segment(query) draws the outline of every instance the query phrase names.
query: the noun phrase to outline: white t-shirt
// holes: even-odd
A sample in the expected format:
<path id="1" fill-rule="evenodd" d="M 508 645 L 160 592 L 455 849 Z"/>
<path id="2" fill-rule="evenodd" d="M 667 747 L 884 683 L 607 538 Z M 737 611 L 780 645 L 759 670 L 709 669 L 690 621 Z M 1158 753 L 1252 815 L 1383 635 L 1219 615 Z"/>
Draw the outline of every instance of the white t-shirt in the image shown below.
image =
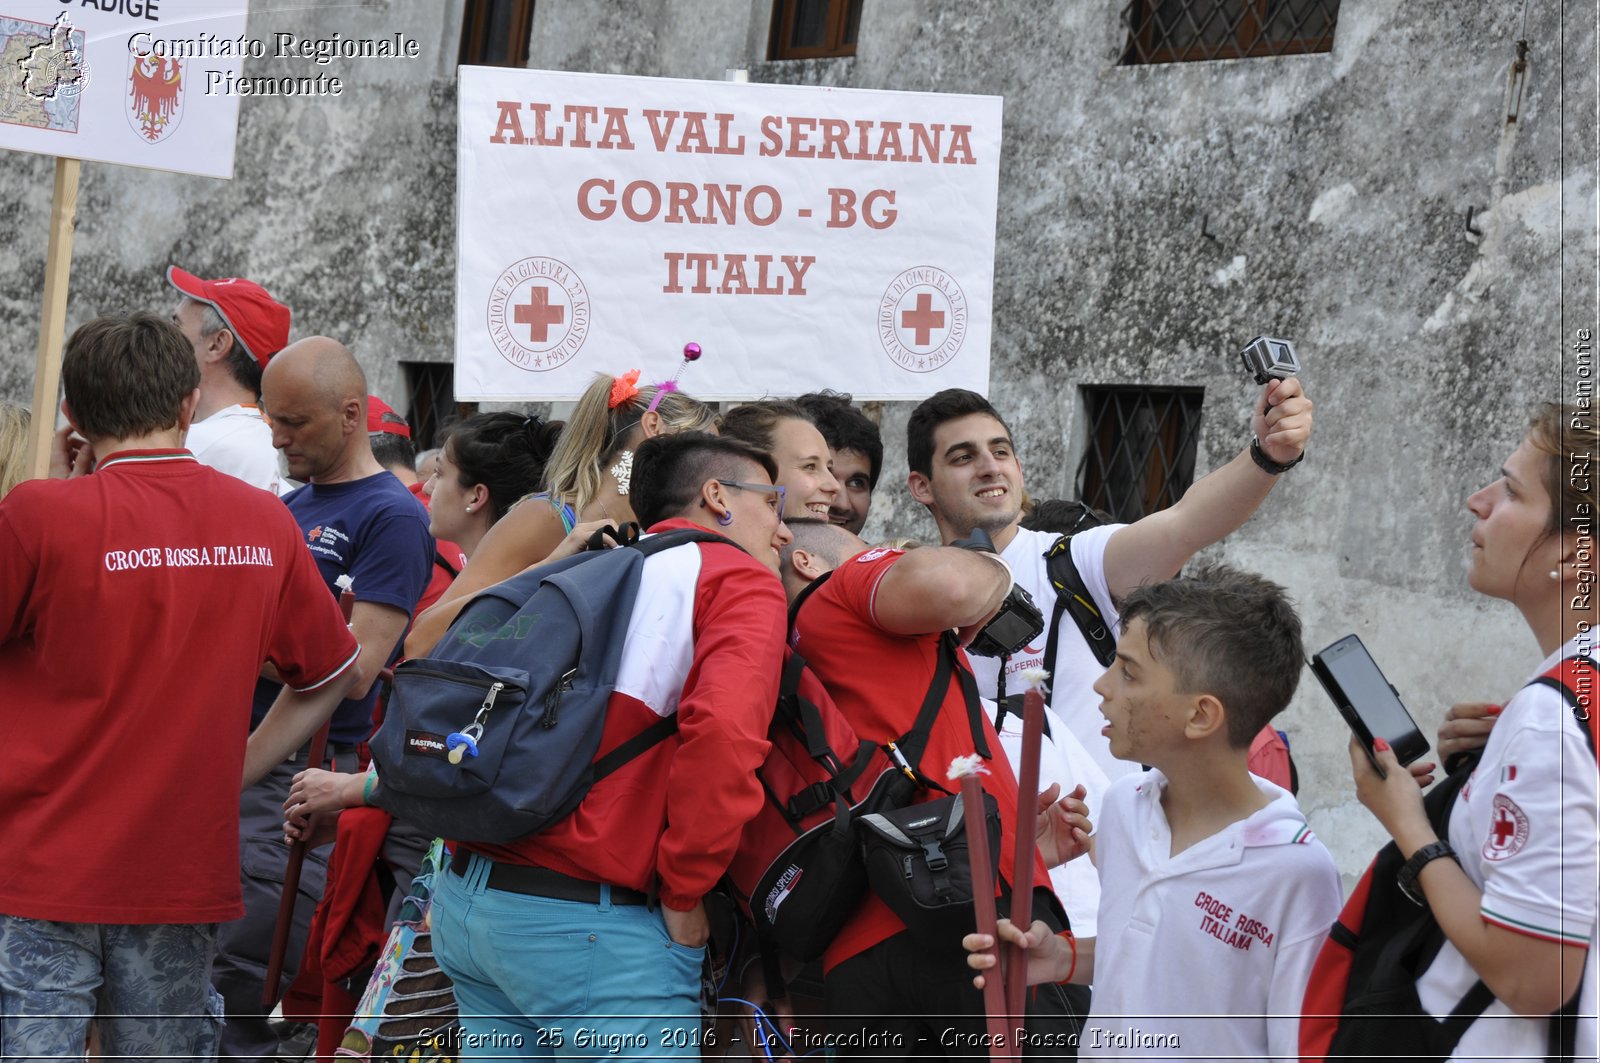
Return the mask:
<path id="1" fill-rule="evenodd" d="M 1487 923 L 1545 940 L 1588 946 L 1576 1046 L 1578 1058 L 1596 1058 L 1596 893 L 1598 848 L 1596 762 L 1569 704 L 1556 690 L 1537 685 L 1524 687 L 1506 705 L 1490 734 L 1481 760 L 1452 809 L 1448 839 L 1468 877 L 1482 890 L 1481 917 Z M 1497 999 L 1463 1035 L 1453 1058 L 1544 1058 L 1549 1030 L 1548 1019 L 1519 1018 Z M 1448 1014 L 1478 978 L 1454 946 L 1447 942 L 1417 985 L 1421 1003 L 1436 1017 Z M 1537 675 L 1576 651 L 1575 640 L 1541 663 Z"/>
<path id="2" fill-rule="evenodd" d="M 1106 723 L 1099 711 L 1100 698 L 1091 687 L 1105 670 L 1068 614 L 1063 614 L 1054 675 L 1050 677 L 1050 706 L 1110 780 L 1141 770 L 1139 765 L 1113 757 L 1101 729 Z M 1020 692 L 1023 685 L 1018 675 L 1023 669 L 1042 668 L 1049 639 L 1056 636 L 1049 625 L 1057 596 L 1050 582 L 1044 555 L 1058 538 L 1058 534 L 1020 529 L 1000 555 L 1011 568 L 1016 583 L 1028 591 L 1046 619 L 1044 636 L 1009 659 L 1007 696 Z M 1104 553 L 1111 535 L 1127 525 L 1114 524 L 1092 528 L 1074 535 L 1071 552 L 1078 571 L 1113 635 L 1119 631 L 1119 618 L 1104 577 Z M 1000 667 L 998 658 L 971 657 L 981 696 L 994 698 Z"/>
<path id="3" fill-rule="evenodd" d="M 283 493 L 279 472 L 279 456 L 272 444 L 272 431 L 257 407 L 236 404 L 225 408 L 190 426 L 185 445 L 198 461 L 276 495 Z"/>
<path id="4" fill-rule="evenodd" d="M 1297 1060 L 1299 1016 L 1312 965 L 1342 905 L 1342 885 L 1331 855 L 1310 830 L 1292 795 L 1267 781 L 1252 777 L 1271 804 L 1172 857 L 1170 829 L 1159 799 L 1168 781 L 1155 769 L 1112 781 L 1100 811 L 1096 848 L 1102 888 L 1092 1004 L 1079 1046 L 1079 1058 L 1177 1057 Z"/>

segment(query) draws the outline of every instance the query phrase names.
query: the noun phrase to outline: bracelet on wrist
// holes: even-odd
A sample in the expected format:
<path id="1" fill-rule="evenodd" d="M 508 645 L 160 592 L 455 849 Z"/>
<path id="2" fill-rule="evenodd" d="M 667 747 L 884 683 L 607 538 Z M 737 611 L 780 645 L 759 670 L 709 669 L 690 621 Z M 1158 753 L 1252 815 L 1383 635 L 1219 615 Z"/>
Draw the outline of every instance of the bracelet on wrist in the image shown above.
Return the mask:
<path id="1" fill-rule="evenodd" d="M 1249 452 L 1252 459 L 1262 470 L 1274 476 L 1282 474 L 1297 465 L 1304 460 L 1305 455 L 1304 450 L 1292 460 L 1286 463 L 1280 463 L 1267 456 L 1261 446 L 1258 436 L 1253 435 L 1250 443 Z"/>
<path id="2" fill-rule="evenodd" d="M 371 805 L 371 796 L 378 779 L 377 770 L 375 765 L 369 768 L 363 783 L 361 797 L 362 806 Z"/>
<path id="3" fill-rule="evenodd" d="M 1057 981 L 1058 986 L 1070 983 L 1075 973 L 1078 953 L 1075 936 L 1070 928 L 1059 932 L 1057 936 L 1066 940 L 1071 950 L 1072 959 L 1069 970 L 1065 976 Z"/>

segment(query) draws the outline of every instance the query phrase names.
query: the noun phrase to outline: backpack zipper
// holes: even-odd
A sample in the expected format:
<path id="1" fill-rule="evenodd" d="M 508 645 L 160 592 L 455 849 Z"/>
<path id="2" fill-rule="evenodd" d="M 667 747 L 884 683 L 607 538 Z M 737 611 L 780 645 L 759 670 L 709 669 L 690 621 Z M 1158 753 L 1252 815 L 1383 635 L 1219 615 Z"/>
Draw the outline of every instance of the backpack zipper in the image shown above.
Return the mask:
<path id="1" fill-rule="evenodd" d="M 499 692 L 506 688 L 506 683 L 502 681 L 494 681 L 490 686 L 473 720 L 466 728 L 449 736 L 447 740 L 451 745 L 448 757 L 450 763 L 459 765 L 467 754 L 478 756 L 477 742 L 482 738 L 487 716 L 492 709 Z M 454 742 L 458 737 L 464 741 L 458 743 Z"/>
<path id="2" fill-rule="evenodd" d="M 574 667 L 565 672 L 546 696 L 544 700 L 545 711 L 541 723 L 542 727 L 548 729 L 554 727 L 557 721 L 557 713 L 563 693 L 572 689 L 573 681 L 578 669 Z"/>

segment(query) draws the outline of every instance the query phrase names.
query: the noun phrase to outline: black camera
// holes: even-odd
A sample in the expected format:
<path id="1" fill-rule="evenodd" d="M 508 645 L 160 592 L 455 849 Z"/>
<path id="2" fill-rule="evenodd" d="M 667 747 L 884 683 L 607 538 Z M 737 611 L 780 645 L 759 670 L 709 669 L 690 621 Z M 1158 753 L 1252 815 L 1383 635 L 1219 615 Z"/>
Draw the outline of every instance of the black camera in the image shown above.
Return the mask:
<path id="1" fill-rule="evenodd" d="M 966 649 L 969 654 L 986 657 L 1005 657 L 1020 651 L 1044 631 L 1044 618 L 1028 591 L 1019 585 L 1014 584 L 996 614 L 977 634 Z"/>
<path id="2" fill-rule="evenodd" d="M 1264 385 L 1273 379 L 1283 379 L 1300 373 L 1301 365 L 1290 341 L 1258 335 L 1240 352 L 1246 371 L 1253 375 L 1256 384 Z"/>
<path id="3" fill-rule="evenodd" d="M 1017 653 L 1044 632 L 1044 618 L 1028 591 L 1014 583 L 998 611 L 973 638 L 967 648 L 968 654 L 986 657 L 1004 657 Z M 951 546 L 998 555 L 992 540 L 984 529 L 975 527 L 966 539 L 953 542 Z"/>

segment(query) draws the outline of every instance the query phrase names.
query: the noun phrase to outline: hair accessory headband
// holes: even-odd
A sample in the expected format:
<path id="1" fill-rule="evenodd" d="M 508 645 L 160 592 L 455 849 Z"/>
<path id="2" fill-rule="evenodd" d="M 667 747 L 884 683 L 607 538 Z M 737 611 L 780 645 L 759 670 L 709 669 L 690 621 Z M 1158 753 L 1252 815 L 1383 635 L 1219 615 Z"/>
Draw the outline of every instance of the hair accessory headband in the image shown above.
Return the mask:
<path id="1" fill-rule="evenodd" d="M 688 342 L 683 349 L 683 359 L 673 377 L 669 380 L 661 382 L 656 385 L 656 393 L 646 411 L 647 413 L 655 410 L 666 395 L 679 389 L 678 381 L 679 377 L 688 364 L 698 360 L 701 356 L 702 350 L 699 344 L 694 342 Z"/>
<path id="2" fill-rule="evenodd" d="M 608 409 L 614 409 L 633 399 L 638 393 L 637 381 L 640 375 L 640 370 L 632 369 L 614 378 L 612 382 L 608 403 Z"/>

